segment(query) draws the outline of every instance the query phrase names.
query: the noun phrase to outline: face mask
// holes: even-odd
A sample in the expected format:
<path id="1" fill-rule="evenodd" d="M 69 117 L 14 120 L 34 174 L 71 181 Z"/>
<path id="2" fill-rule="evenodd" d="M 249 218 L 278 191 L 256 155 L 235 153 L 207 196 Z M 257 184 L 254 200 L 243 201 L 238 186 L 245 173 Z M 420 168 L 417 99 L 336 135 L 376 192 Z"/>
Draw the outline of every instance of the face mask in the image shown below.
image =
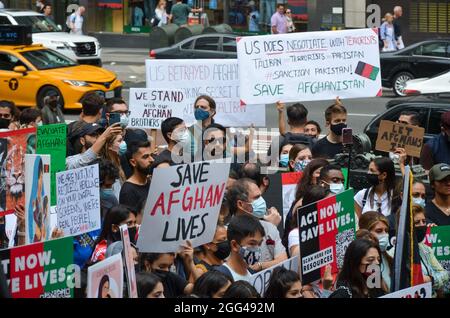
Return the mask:
<path id="1" fill-rule="evenodd" d="M 379 183 L 378 175 L 376 174 L 367 174 L 366 178 L 370 185 L 373 186 L 377 186 Z"/>
<path id="2" fill-rule="evenodd" d="M 129 121 L 129 117 L 126 115 L 121 115 L 120 118 L 120 124 L 122 128 L 126 128 L 128 125 Z"/>
<path id="3" fill-rule="evenodd" d="M 100 189 L 100 193 L 101 197 L 106 198 L 113 196 L 115 196 L 114 193 L 113 189 L 111 188 L 103 188 L 105 189 Z"/>
<path id="4" fill-rule="evenodd" d="M 239 253 L 240 255 L 247 264 L 247 265 L 251 266 L 255 264 L 260 261 L 261 255 L 261 248 L 259 247 L 240 247 Z"/>
<path id="5" fill-rule="evenodd" d="M 119 203 L 113 191 L 113 189 L 100 189 L 100 193 L 101 207 L 107 209 L 109 209 L 113 207 L 118 205 Z"/>
<path id="6" fill-rule="evenodd" d="M 286 167 L 288 166 L 289 158 L 289 154 L 281 154 L 280 156 L 279 163 L 281 167 Z"/>
<path id="7" fill-rule="evenodd" d="M 300 172 L 304 171 L 305 167 L 310 163 L 310 160 L 299 160 L 301 161 L 296 161 L 294 167 L 294 171 L 299 172 Z"/>
<path id="8" fill-rule="evenodd" d="M 418 205 L 424 208 L 425 208 L 426 204 L 425 199 L 421 198 L 422 197 L 414 198 L 414 197 L 412 198 L 413 204 Z"/>
<path id="9" fill-rule="evenodd" d="M 37 127 L 39 127 L 43 126 L 43 122 L 41 121 L 37 123 Z"/>
<path id="10" fill-rule="evenodd" d="M 228 241 L 222 241 L 224 242 L 216 243 L 217 249 L 218 250 L 213 253 L 218 259 L 222 260 L 224 260 L 230 255 L 231 249 L 231 247 Z"/>
<path id="11" fill-rule="evenodd" d="M 189 139 L 189 131 L 185 129 L 183 133 L 178 133 L 174 136 L 173 140 L 180 143 L 186 143 Z"/>
<path id="12" fill-rule="evenodd" d="M 387 234 L 382 234 L 377 236 L 379 243 L 380 250 L 383 252 L 387 250 L 387 248 L 389 245 L 389 235 Z"/>
<path id="13" fill-rule="evenodd" d="M 136 243 L 136 236 L 137 232 L 137 228 L 136 226 L 134 227 L 128 227 L 129 236 L 130 240 L 131 243 L 135 245 Z"/>
<path id="14" fill-rule="evenodd" d="M 423 241 L 426 235 L 427 229 L 428 228 L 425 224 L 425 226 L 419 226 L 414 228 L 414 231 L 417 239 L 419 243 Z"/>
<path id="15" fill-rule="evenodd" d="M 344 184 L 340 183 L 330 183 L 330 191 L 335 194 L 338 194 L 344 191 Z"/>
<path id="16" fill-rule="evenodd" d="M 252 202 L 253 213 L 252 211 L 253 216 L 258 217 L 256 218 L 262 219 L 266 213 L 267 211 L 267 209 L 266 202 L 262 196 L 261 196 L 256 200 Z"/>
<path id="17" fill-rule="evenodd" d="M 340 124 L 331 125 L 330 128 L 333 133 L 338 136 L 341 136 L 342 134 L 342 129 L 347 128 L 347 124 L 345 123 L 338 123 Z"/>
<path id="18" fill-rule="evenodd" d="M 0 129 L 8 129 L 8 128 L 10 124 L 10 119 L 0 118 Z"/>
<path id="19" fill-rule="evenodd" d="M 204 110 L 200 108 L 197 108 L 194 113 L 194 116 L 197 121 L 203 121 L 209 118 L 210 115 L 209 112 Z"/>
<path id="20" fill-rule="evenodd" d="M 127 143 L 124 141 L 122 141 L 119 146 L 119 150 L 118 152 L 119 156 L 123 156 L 126 153 L 127 149 Z"/>
<path id="21" fill-rule="evenodd" d="M 165 280 L 166 278 L 169 273 L 169 271 L 159 270 L 161 269 L 155 269 L 157 270 L 152 270 L 152 272 L 154 272 L 157 276 L 161 278 L 161 280 Z"/>

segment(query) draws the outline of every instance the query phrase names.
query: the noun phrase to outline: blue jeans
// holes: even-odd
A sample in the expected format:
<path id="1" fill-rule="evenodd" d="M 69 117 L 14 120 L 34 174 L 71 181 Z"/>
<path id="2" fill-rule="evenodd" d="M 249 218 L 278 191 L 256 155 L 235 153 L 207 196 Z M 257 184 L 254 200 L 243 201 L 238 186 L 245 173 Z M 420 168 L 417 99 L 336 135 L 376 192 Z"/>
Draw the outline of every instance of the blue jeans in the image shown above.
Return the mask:
<path id="1" fill-rule="evenodd" d="M 271 18 L 272 16 L 275 12 L 276 0 L 261 0 L 260 5 L 260 10 L 259 10 L 262 17 L 263 17 L 261 21 L 263 24 L 267 24 L 270 25 L 271 23 Z"/>
<path id="2" fill-rule="evenodd" d="M 150 20 L 154 15 L 155 14 L 156 2 L 158 0 L 144 0 L 144 11 L 145 19 L 146 19 Z"/>

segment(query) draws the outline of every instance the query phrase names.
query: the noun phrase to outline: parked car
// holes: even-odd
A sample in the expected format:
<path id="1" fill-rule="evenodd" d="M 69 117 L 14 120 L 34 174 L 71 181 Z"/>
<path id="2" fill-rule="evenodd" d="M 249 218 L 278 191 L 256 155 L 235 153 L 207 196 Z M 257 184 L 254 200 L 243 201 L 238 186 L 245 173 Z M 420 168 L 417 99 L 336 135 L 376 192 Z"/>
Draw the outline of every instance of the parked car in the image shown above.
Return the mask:
<path id="1" fill-rule="evenodd" d="M 54 50 L 81 64 L 87 64 L 101 66 L 101 48 L 100 44 L 96 38 L 90 36 L 70 34 L 66 32 L 62 32 L 61 26 L 55 24 L 54 21 L 42 14 L 37 13 L 33 11 L 28 11 L 12 9 L 0 10 L 0 24 L 11 25 L 28 25 L 32 27 L 32 39 L 34 44 L 42 44 L 46 47 Z"/>
<path id="2" fill-rule="evenodd" d="M 380 55 L 382 81 L 382 85 L 388 88 L 392 88 L 394 92 L 397 96 L 406 96 L 404 91 L 406 83 L 411 80 L 417 78 L 431 77 L 437 74 L 450 70 L 450 39 L 436 39 L 421 42 L 411 45 L 399 51 L 382 53 Z"/>
<path id="3" fill-rule="evenodd" d="M 404 92 L 407 95 L 433 94 L 437 94 L 441 93 L 446 92 L 450 93 L 450 71 L 446 71 L 446 72 L 439 74 L 429 78 L 422 78 L 411 80 L 407 82 L 405 87 Z"/>
<path id="4" fill-rule="evenodd" d="M 166 48 L 154 49 L 150 51 L 150 58 L 159 59 L 210 59 L 237 58 L 236 38 L 239 35 L 231 34 L 221 34 L 215 33 L 213 34 L 204 34 L 193 36 L 171 46 Z"/>
<path id="5" fill-rule="evenodd" d="M 402 111 L 414 111 L 420 114 L 420 126 L 425 129 L 424 142 L 426 142 L 441 132 L 440 125 L 439 126 L 441 114 L 450 110 L 450 100 L 443 98 L 432 98 L 422 100 L 418 99 L 410 101 L 401 102 L 392 107 L 389 103 L 386 106 L 387 110 L 373 118 L 364 129 L 364 133 L 369 136 L 374 150 L 378 134 L 378 130 L 381 120 L 385 120 L 396 121 Z"/>

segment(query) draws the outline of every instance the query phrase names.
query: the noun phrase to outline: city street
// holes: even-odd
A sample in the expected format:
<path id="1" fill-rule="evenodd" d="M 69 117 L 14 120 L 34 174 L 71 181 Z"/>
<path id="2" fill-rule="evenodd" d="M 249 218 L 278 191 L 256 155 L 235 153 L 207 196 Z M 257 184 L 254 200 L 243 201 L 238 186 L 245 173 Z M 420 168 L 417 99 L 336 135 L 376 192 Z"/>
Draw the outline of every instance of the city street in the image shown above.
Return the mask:
<path id="1" fill-rule="evenodd" d="M 124 84 L 123 96 L 128 103 L 129 87 L 145 87 L 145 61 L 148 57 L 148 50 L 142 49 L 112 48 L 103 48 L 103 67 L 116 73 L 118 77 Z M 376 115 L 384 111 L 386 103 L 393 98 L 395 98 L 391 90 L 383 90 L 383 97 L 342 100 L 348 111 L 349 119 L 348 125 L 352 127 L 355 133 L 362 132 L 367 123 Z M 308 119 L 317 121 L 322 126 L 324 126 L 324 111 L 333 101 L 327 101 L 303 102 L 309 111 Z M 266 105 L 266 128 L 278 128 L 278 117 L 276 108 L 274 104 Z M 75 120 L 78 116 L 78 112 L 71 112 L 66 119 L 71 120 Z"/>

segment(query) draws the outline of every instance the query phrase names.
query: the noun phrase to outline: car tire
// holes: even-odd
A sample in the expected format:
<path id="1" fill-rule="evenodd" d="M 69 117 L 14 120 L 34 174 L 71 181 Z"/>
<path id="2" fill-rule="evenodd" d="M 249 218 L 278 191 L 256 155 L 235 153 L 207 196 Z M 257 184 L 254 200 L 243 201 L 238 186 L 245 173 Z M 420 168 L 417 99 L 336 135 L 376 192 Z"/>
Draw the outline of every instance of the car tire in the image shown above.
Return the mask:
<path id="1" fill-rule="evenodd" d="M 53 86 L 43 86 L 39 91 L 37 97 L 37 106 L 40 110 L 41 109 L 44 107 L 44 98 L 48 96 L 51 91 L 56 92 L 60 98 L 60 105 L 63 110 L 64 108 L 64 100 L 62 95 L 59 89 Z"/>
<path id="2" fill-rule="evenodd" d="M 414 75 L 409 72 L 403 71 L 401 71 L 394 76 L 392 82 L 392 87 L 394 92 L 396 96 L 397 96 L 403 97 L 407 95 L 403 92 L 406 82 L 415 78 Z"/>

